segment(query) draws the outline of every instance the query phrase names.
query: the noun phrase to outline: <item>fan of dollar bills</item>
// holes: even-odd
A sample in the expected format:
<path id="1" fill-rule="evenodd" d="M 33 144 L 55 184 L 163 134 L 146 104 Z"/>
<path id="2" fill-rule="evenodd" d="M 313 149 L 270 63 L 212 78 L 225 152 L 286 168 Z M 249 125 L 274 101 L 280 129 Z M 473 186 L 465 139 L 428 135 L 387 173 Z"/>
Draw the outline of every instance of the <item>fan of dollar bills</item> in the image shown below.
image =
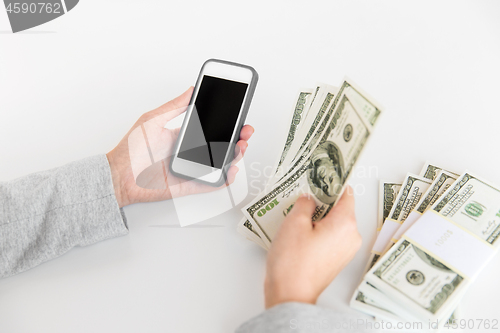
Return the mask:
<path id="1" fill-rule="evenodd" d="M 425 330 L 448 327 L 453 328 L 457 316 L 456 309 L 460 300 L 472 282 L 491 258 L 496 254 L 500 243 L 495 241 L 500 237 L 500 189 L 467 171 L 461 175 L 426 162 L 419 176 L 409 173 L 402 182 L 381 181 L 379 194 L 378 233 L 362 281 L 354 293 L 350 304 L 354 308 L 387 321 L 412 323 L 419 322 L 436 324 L 420 326 Z"/>
<path id="2" fill-rule="evenodd" d="M 302 193 L 310 193 L 317 205 L 312 221 L 321 219 L 338 200 L 355 164 L 369 137 L 381 113 L 381 106 L 349 79 L 344 79 L 339 88 L 322 83 L 314 89 L 306 89 L 298 93 L 286 142 L 281 155 L 275 165 L 275 173 L 268 181 L 264 190 L 242 210 L 245 217 L 238 225 L 238 231 L 250 240 L 268 250 L 276 232 L 295 202 Z"/>

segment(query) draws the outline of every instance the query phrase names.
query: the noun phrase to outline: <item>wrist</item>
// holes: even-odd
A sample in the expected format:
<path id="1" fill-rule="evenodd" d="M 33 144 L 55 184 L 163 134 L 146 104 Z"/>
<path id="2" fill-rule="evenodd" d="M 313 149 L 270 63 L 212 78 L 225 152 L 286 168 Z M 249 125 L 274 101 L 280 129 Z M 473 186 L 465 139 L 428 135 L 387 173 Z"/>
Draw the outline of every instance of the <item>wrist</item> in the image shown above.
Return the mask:
<path id="1" fill-rule="evenodd" d="M 279 304 L 290 302 L 295 302 L 312 304 L 316 304 L 319 295 L 307 290 L 307 286 L 305 285 L 294 286 L 290 284 L 285 281 L 272 281 L 272 279 L 266 277 L 264 286 L 265 292 L 265 308 L 268 309 Z"/>
<path id="2" fill-rule="evenodd" d="M 118 204 L 120 208 L 121 208 L 130 204 L 128 201 L 128 197 L 126 194 L 125 187 L 121 176 L 121 172 L 119 165 L 114 157 L 113 150 L 106 155 L 110 168 L 113 186 L 115 192 L 115 196 Z"/>

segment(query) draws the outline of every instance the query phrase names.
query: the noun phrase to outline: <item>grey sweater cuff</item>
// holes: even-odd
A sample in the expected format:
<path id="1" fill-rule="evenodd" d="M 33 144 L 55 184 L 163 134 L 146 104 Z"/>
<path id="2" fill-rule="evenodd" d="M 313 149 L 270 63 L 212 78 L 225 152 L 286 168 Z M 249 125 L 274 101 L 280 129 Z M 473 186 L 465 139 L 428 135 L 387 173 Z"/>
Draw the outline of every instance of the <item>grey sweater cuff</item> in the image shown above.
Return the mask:
<path id="1" fill-rule="evenodd" d="M 364 319 L 349 314 L 337 313 L 332 310 L 309 304 L 303 303 L 291 302 L 277 305 L 265 311 L 259 315 L 242 324 L 236 331 L 236 333 L 299 333 L 312 332 L 316 333 L 329 332 L 375 332 L 372 325 Z"/>
<path id="2" fill-rule="evenodd" d="M 7 182 L 0 182 L 0 260 L 0 277 L 10 276 L 26 270 L 63 254 L 75 246 L 84 246 L 117 236 L 127 234 L 126 219 L 116 200 L 108 161 L 105 155 L 98 155 L 74 162 L 58 168 L 33 174 L 22 178 Z"/>

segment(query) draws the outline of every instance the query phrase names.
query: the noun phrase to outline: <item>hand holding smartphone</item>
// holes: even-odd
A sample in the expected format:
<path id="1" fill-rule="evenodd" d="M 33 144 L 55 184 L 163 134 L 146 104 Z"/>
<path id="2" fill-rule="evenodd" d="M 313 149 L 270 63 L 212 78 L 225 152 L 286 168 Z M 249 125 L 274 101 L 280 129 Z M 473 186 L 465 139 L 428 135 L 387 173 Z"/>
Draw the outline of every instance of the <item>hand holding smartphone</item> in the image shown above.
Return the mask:
<path id="1" fill-rule="evenodd" d="M 240 131 L 245 121 L 258 79 L 258 74 L 252 67 L 220 60 L 210 59 L 204 63 L 198 78 L 179 134 L 170 165 L 171 172 L 178 177 L 195 180 L 213 186 L 222 186 L 227 179 L 227 172 L 234 157 L 235 146 L 239 138 Z"/>

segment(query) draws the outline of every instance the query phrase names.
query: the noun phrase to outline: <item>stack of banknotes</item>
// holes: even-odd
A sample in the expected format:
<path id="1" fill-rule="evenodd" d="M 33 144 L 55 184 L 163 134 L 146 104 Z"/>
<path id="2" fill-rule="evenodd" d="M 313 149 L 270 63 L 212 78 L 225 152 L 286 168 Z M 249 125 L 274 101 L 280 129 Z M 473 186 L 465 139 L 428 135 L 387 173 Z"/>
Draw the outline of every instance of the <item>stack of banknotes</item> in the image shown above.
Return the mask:
<path id="1" fill-rule="evenodd" d="M 498 250 L 500 235 L 500 189 L 469 172 L 460 174 L 426 162 L 419 175 L 408 173 L 403 181 L 381 181 L 380 186 L 377 236 L 362 281 L 354 293 L 350 303 L 353 308 L 387 321 L 412 323 L 421 322 L 423 331 L 452 327 L 457 316 L 456 309 L 461 298 L 482 269 Z"/>
<path id="2" fill-rule="evenodd" d="M 344 79 L 339 88 L 322 83 L 314 89 L 305 89 L 299 92 L 295 102 L 287 138 L 282 152 L 273 169 L 275 174 L 270 177 L 263 191 L 258 195 L 242 210 L 245 217 L 238 225 L 238 232 L 265 249 L 269 248 L 278 229 L 297 199 L 303 194 L 310 194 L 317 204 L 315 212 L 312 217 L 313 221 L 321 219 L 339 199 L 346 183 L 382 112 L 381 106 L 350 79 Z"/>

